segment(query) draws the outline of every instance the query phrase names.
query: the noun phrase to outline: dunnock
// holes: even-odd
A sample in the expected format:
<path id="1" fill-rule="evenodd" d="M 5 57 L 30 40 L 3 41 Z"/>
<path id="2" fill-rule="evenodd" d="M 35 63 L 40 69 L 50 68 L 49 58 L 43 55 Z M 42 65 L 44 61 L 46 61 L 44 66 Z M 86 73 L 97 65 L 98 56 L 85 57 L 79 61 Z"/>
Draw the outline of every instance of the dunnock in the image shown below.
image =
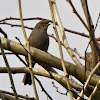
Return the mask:
<path id="1" fill-rule="evenodd" d="M 28 40 L 29 40 L 30 47 L 31 46 L 37 48 L 46 52 L 47 52 L 49 44 L 49 38 L 47 33 L 47 29 L 49 25 L 50 25 L 48 20 L 41 20 L 39 23 L 38 22 L 30 35 Z M 28 84 L 31 85 L 32 83 L 31 79 L 31 75 L 29 73 L 25 73 L 23 80 L 24 85 Z M 35 63 L 36 62 L 33 63 L 32 61 L 32 67 L 34 67 Z M 28 64 L 28 59 L 26 56 L 26 60 Z"/>

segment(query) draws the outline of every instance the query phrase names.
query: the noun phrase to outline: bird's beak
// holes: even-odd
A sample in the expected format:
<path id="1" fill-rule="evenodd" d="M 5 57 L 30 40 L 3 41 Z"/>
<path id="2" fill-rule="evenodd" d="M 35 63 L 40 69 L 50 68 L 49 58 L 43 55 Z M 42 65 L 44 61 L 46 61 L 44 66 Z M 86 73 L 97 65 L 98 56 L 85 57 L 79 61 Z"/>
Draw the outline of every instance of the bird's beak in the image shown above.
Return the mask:
<path id="1" fill-rule="evenodd" d="M 47 27 L 51 24 L 49 22 L 51 21 L 49 21 L 45 23 L 45 26 Z"/>
<path id="2" fill-rule="evenodd" d="M 49 27 L 50 23 L 49 22 L 51 21 L 48 21 L 44 24 L 47 24 Z"/>

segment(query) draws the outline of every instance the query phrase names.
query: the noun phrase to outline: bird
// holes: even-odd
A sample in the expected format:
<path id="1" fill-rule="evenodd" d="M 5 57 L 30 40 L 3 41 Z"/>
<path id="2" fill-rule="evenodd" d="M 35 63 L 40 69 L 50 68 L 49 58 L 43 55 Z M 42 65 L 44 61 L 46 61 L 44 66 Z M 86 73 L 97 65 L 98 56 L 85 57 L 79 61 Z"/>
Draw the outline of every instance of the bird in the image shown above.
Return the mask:
<path id="1" fill-rule="evenodd" d="M 33 29 L 30 35 L 28 40 L 29 42 L 29 44 L 30 46 L 41 50 L 47 52 L 49 45 L 49 37 L 47 33 L 47 29 L 50 24 L 48 23 L 51 21 L 47 20 L 41 20 L 40 22 L 36 24 L 36 25 Z M 24 85 L 28 84 L 31 85 L 32 83 L 31 77 L 30 73 L 25 73 L 24 76 L 23 81 Z M 28 58 L 29 57 L 25 57 L 26 61 L 28 64 L 26 65 L 29 65 Z M 32 67 L 34 67 L 35 63 L 35 62 L 32 61 Z"/>

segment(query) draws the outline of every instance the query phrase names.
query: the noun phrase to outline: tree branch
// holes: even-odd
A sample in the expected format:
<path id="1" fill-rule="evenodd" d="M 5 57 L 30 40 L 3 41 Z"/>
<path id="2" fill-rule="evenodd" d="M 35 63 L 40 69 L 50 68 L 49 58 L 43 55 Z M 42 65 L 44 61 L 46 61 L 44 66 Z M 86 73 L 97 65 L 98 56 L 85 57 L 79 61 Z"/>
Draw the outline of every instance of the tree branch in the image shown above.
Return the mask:
<path id="1" fill-rule="evenodd" d="M 53 72 L 50 72 L 50 73 L 45 70 L 38 69 L 34 68 L 32 68 L 33 71 L 35 75 L 43 76 L 49 78 L 56 80 L 57 82 L 61 84 L 64 88 L 68 89 L 66 85 L 66 81 L 65 77 Z M 25 67 L 11 67 L 11 70 L 13 74 L 15 74 L 18 73 L 16 74 L 21 73 L 29 73 L 29 68 Z M 72 85 L 70 86 L 76 90 L 76 91 L 80 91 L 84 88 L 83 87 L 73 80 L 72 79 L 68 79 L 70 84 Z M 6 67 L 0 67 L 0 73 L 7 73 L 7 71 Z M 86 89 L 86 92 L 85 92 L 87 96 L 90 96 L 90 92 L 91 93 L 89 89 Z M 73 94 L 74 93 L 73 89 L 72 90 Z M 75 95 L 79 96 L 76 94 L 75 94 Z M 51 75 L 52 73 L 52 77 Z"/>
<path id="2" fill-rule="evenodd" d="M 32 47 L 30 47 L 30 50 L 31 54 L 37 62 L 42 62 L 52 67 L 54 67 L 58 69 L 62 70 L 61 60 L 58 58 L 50 54 L 37 49 Z M 13 41 L 9 40 L 5 38 L 2 38 L 1 36 L 0 40 L 1 39 L 3 47 L 5 50 L 8 50 L 13 52 L 19 54 L 26 56 L 27 56 L 27 52 L 25 50 L 20 44 Z M 65 61 L 64 61 L 66 69 L 67 69 L 67 72 L 77 78 L 79 81 L 84 82 L 84 68 L 81 68 L 69 62 Z M 100 78 L 99 76 L 95 75 L 94 74 L 89 83 L 94 86 L 96 85 Z M 86 80 L 89 75 L 91 73 L 88 71 L 86 71 Z M 26 49 L 28 48 L 24 45 L 24 46 Z"/>

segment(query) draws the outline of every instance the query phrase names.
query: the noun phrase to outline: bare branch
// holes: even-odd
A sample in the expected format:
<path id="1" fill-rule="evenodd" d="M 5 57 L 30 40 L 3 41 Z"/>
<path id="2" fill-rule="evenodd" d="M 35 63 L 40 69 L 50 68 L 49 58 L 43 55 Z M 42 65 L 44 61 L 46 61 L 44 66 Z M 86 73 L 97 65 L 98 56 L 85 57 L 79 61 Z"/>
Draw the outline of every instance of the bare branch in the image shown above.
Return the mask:
<path id="1" fill-rule="evenodd" d="M 0 40 L 0 46 L 3 58 L 6 65 L 9 77 L 11 85 L 11 87 L 14 93 L 16 99 L 18 99 L 17 91 L 16 90 L 13 79 L 11 72 L 11 70 L 7 59 L 5 55 L 4 50 L 1 39 Z"/>
<path id="2" fill-rule="evenodd" d="M 11 18 L 7 18 L 0 20 L 0 24 L 10 25 L 12 27 L 23 27 L 21 25 L 13 24 L 6 22 L 4 21 L 11 20 L 20 20 L 20 18 L 15 18 L 9 17 Z M 89 38 L 89 35 L 79 32 L 75 31 L 65 28 L 64 29 L 64 30 L 70 33 L 71 33 L 82 36 L 88 38 Z M 23 18 L 23 21 L 31 20 L 46 20 L 44 18 L 36 17 L 38 18 Z M 24 28 L 32 30 L 34 29 L 32 27 L 24 26 Z M 100 41 L 100 38 L 96 38 L 97 41 Z M 47 20 L 49 20 L 52 24 L 52 21 L 48 19 L 46 19 Z M 57 23 L 56 24 L 57 26 Z"/>
<path id="3" fill-rule="evenodd" d="M 44 63 L 52 67 L 54 67 L 58 69 L 62 70 L 61 62 L 59 58 L 55 57 L 54 56 L 50 54 L 37 49 L 32 47 L 30 47 L 30 50 L 32 55 L 38 63 L 38 61 L 39 61 Z M 5 50 L 8 50 L 13 52 L 19 54 L 26 56 L 27 56 L 27 53 L 20 44 L 17 43 L 7 39 L 3 38 L 1 38 L 2 44 Z M 66 61 L 63 62 L 65 62 L 65 66 L 69 74 L 73 75 L 74 76 L 79 80 L 82 82 L 84 81 L 84 68 L 80 68 L 77 66 L 73 64 Z M 99 76 L 95 75 L 93 75 L 93 77 L 91 79 L 90 84 L 94 86 L 95 86 L 99 80 Z M 88 72 L 90 71 L 86 71 L 86 79 L 90 73 Z M 25 46 L 24 46 L 25 48 L 27 47 Z"/>

